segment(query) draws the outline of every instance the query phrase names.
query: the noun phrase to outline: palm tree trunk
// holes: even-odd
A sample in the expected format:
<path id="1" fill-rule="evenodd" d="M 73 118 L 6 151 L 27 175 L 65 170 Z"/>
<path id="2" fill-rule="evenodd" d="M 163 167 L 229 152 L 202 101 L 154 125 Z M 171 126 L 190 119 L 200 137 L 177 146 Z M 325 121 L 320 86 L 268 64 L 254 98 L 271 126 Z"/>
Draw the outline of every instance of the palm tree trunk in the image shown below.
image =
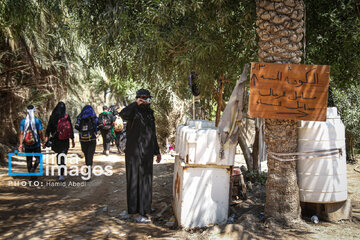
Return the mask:
<path id="1" fill-rule="evenodd" d="M 257 23 L 257 32 L 259 36 L 259 62 L 291 63 L 295 64 L 300 63 L 302 54 L 303 24 L 304 3 L 303 0 L 256 0 L 256 10 L 258 18 Z M 299 191 L 297 183 L 296 166 L 296 162 L 280 162 L 268 156 L 268 176 L 266 184 L 266 195 L 265 216 L 287 224 L 300 219 L 301 212 L 299 198 Z M 293 120 L 287 120 L 265 119 L 265 140 L 268 152 L 283 153 L 297 152 L 297 122 Z"/>

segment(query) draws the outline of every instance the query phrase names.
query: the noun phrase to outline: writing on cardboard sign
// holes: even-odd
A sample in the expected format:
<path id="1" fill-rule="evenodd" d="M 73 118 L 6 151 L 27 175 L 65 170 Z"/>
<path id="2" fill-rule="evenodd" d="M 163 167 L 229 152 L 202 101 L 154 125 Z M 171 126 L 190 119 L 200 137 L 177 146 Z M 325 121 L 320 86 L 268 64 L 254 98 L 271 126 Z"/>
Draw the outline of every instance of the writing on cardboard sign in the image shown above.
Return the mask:
<path id="1" fill-rule="evenodd" d="M 312 65 L 290 64 L 268 63 L 251 63 L 249 114 L 250 117 L 278 119 L 308 120 L 317 121 L 326 121 L 326 115 L 328 95 L 329 79 L 330 67 L 326 65 Z"/>

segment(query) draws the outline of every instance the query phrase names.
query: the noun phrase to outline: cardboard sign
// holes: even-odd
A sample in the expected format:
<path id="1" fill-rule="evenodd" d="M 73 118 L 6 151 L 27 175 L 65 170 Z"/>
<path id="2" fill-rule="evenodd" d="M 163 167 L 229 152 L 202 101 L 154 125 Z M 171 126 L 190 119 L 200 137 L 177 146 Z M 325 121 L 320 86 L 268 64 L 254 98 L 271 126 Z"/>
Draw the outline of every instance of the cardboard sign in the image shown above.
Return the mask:
<path id="1" fill-rule="evenodd" d="M 249 114 L 250 117 L 278 119 L 308 120 L 317 121 L 326 121 L 326 117 L 328 94 L 330 66 L 324 65 L 312 65 L 290 64 L 266 63 L 251 63 Z"/>

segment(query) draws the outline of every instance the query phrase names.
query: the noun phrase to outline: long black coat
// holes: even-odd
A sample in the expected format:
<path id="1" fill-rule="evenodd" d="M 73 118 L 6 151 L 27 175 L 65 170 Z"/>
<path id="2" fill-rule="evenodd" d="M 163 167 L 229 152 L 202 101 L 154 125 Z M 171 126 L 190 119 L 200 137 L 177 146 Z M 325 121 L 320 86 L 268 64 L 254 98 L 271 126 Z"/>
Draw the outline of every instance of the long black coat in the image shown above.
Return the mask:
<path id="1" fill-rule="evenodd" d="M 155 122 L 153 110 L 139 106 L 134 102 L 129 105 L 120 112 L 120 116 L 127 121 L 127 127 L 126 131 L 127 139 L 125 152 L 127 187 L 127 197 L 128 213 L 131 214 L 139 213 L 143 215 L 151 212 L 152 193 L 153 163 L 154 155 L 160 154 L 156 136 Z"/>
<path id="2" fill-rule="evenodd" d="M 50 137 L 50 134 L 53 138 L 52 139 L 52 144 L 51 149 L 56 153 L 63 153 L 67 154 L 70 147 L 69 139 L 61 140 L 58 138 L 57 131 L 57 124 L 59 119 L 63 117 L 64 116 L 61 117 L 55 118 L 50 118 L 45 134 L 45 136 Z M 72 129 L 72 140 L 74 137 L 74 133 L 73 126 L 71 122 L 71 119 L 70 114 L 68 118 Z"/>

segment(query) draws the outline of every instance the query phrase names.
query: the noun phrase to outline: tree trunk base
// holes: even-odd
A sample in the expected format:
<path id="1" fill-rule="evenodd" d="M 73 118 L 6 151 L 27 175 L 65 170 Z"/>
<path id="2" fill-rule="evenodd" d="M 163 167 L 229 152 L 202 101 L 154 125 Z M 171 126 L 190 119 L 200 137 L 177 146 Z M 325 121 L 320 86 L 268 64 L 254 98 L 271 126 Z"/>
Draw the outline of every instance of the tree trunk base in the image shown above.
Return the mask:
<path id="1" fill-rule="evenodd" d="M 268 175 L 266 185 L 266 194 L 265 217 L 268 218 L 272 218 L 278 222 L 290 225 L 294 222 L 298 222 L 301 221 L 301 213 L 299 195 L 299 189 L 297 184 L 296 161 L 286 162 L 281 162 L 271 158 L 268 154 Z M 291 153 L 297 151 L 297 122 L 292 120 L 284 120 L 266 119 L 265 126 L 265 141 L 267 145 L 267 152 L 282 153 Z"/>

